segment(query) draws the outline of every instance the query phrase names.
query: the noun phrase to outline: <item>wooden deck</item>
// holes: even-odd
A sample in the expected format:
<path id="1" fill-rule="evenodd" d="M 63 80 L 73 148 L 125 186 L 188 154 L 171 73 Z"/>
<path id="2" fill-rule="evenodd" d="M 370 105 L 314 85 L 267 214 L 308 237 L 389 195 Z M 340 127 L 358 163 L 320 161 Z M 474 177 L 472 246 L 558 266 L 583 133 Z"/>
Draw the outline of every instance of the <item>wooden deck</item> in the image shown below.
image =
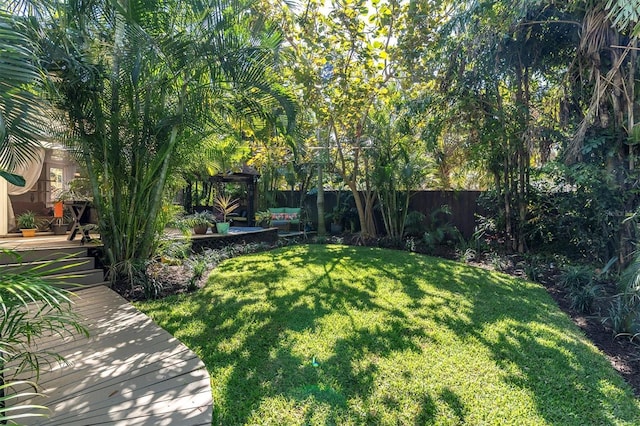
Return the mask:
<path id="1" fill-rule="evenodd" d="M 37 233 L 35 237 L 29 238 L 25 238 L 19 235 L 12 235 L 0 236 L 0 249 L 21 250 L 26 249 L 49 248 L 53 247 L 57 248 L 64 247 L 79 247 L 82 245 L 79 237 L 72 241 L 67 240 L 67 235 L 56 235 L 45 233 Z M 86 246 L 91 246 L 97 244 L 91 243 L 87 243 Z"/>
<path id="2" fill-rule="evenodd" d="M 203 235 L 195 235 L 191 236 L 191 249 L 196 253 L 206 249 L 219 249 L 234 244 L 263 243 L 274 244 L 278 239 L 278 233 L 276 228 L 269 228 L 265 229 L 260 227 L 231 227 L 228 234 L 222 234 L 209 232 Z M 179 239 L 183 238 L 181 235 L 175 234 L 175 238 Z"/>
<path id="3" fill-rule="evenodd" d="M 194 353 L 113 291 L 103 286 L 78 291 L 74 309 L 79 313 L 90 333 L 90 339 L 79 337 L 62 341 L 58 339 L 43 339 L 38 349 L 50 349 L 64 356 L 69 365 L 55 366 L 54 370 L 41 375 L 39 383 L 46 397 L 35 397 L 30 403 L 46 405 L 51 410 L 49 418 L 24 419 L 24 425 L 66 425 L 210 425 L 212 420 L 212 397 L 209 376 L 202 362 Z"/>

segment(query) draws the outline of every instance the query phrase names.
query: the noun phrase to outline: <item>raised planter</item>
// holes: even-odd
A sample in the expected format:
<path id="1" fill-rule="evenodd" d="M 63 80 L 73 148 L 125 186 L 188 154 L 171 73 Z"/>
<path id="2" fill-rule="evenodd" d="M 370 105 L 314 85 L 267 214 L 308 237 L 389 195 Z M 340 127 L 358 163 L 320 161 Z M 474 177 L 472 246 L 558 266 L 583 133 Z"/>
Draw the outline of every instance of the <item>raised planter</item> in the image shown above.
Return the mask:
<path id="1" fill-rule="evenodd" d="M 231 232 L 227 234 L 220 234 L 216 233 L 192 238 L 191 243 L 191 248 L 195 253 L 199 253 L 206 249 L 220 249 L 235 244 L 263 243 L 270 244 L 275 244 L 278 240 L 277 228 L 270 228 L 253 231 Z"/>

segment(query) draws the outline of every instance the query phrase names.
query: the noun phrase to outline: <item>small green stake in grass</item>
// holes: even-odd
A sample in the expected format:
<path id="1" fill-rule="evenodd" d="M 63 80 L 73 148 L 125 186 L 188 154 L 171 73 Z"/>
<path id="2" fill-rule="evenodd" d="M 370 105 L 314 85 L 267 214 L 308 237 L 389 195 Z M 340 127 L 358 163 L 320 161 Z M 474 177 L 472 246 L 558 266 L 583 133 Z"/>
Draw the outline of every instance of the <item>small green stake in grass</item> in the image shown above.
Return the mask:
<path id="1" fill-rule="evenodd" d="M 318 367 L 319 365 L 319 364 L 316 360 L 316 359 L 315 355 L 312 359 L 312 363 L 311 363 L 313 367 Z"/>

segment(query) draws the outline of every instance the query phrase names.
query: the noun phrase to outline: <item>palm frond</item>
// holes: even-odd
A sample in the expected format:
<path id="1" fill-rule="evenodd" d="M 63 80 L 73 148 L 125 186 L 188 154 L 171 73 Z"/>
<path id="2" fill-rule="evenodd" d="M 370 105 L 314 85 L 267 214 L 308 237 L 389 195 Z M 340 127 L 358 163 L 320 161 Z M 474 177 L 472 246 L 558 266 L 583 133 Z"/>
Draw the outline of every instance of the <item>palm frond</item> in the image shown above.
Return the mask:
<path id="1" fill-rule="evenodd" d="M 21 419 L 36 417 L 48 417 L 48 408 L 44 406 L 35 404 L 25 404 L 23 401 L 36 397 L 41 397 L 45 395 L 32 390 L 37 389 L 37 383 L 27 380 L 5 379 L 0 385 L 0 423 L 4 423 Z M 15 373 L 15 369 L 6 367 L 0 370 L 0 377 L 12 377 Z"/>
<path id="2" fill-rule="evenodd" d="M 45 115 L 43 107 L 43 100 L 35 94 L 34 88 L 40 81 L 40 74 L 36 65 L 34 52 L 35 47 L 28 36 L 29 31 L 28 22 L 23 18 L 11 14 L 5 11 L 0 11 L 0 49 L 3 53 L 0 65 L 0 169 L 11 170 L 14 166 L 25 163 L 35 157 L 35 150 L 45 138 Z"/>

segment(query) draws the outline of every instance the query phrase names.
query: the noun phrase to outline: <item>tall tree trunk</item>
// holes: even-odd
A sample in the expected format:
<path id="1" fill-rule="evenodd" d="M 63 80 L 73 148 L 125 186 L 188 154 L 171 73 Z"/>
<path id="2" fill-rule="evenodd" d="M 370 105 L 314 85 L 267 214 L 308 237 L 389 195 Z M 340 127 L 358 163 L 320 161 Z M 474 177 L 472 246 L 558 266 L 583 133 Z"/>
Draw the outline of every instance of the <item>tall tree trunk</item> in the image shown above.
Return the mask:
<path id="1" fill-rule="evenodd" d="M 318 236 L 322 237 L 326 235 L 325 210 L 325 202 L 323 182 L 323 165 L 321 160 L 318 165 L 318 171 L 317 173 L 318 177 L 317 198 L 316 204 L 318 217 L 318 228 L 317 230 Z"/>
<path id="2" fill-rule="evenodd" d="M 518 130 L 519 134 L 515 140 L 517 144 L 516 153 L 517 162 L 516 163 L 518 177 L 516 186 L 516 201 L 518 213 L 517 233 L 516 237 L 517 241 L 517 249 L 518 253 L 524 253 L 526 244 L 525 237 L 525 228 L 527 212 L 528 173 L 529 167 L 529 151 L 530 137 L 529 126 L 530 122 L 529 111 L 529 73 L 528 69 L 520 60 L 516 66 L 516 81 L 517 85 L 516 96 L 516 103 L 518 118 L 519 129 Z"/>

